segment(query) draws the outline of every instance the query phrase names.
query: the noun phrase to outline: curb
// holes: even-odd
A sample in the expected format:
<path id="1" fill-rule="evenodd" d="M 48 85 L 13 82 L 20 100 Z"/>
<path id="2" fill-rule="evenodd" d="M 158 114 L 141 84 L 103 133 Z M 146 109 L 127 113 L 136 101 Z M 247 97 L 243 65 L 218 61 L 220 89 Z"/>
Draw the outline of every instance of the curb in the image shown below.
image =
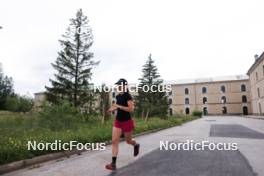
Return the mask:
<path id="1" fill-rule="evenodd" d="M 35 158 L 21 160 L 6 164 L 0 166 L 0 174 L 2 174 L 25 168 L 29 166 L 30 166 L 54 160 L 65 157 L 68 158 L 72 155 L 76 154 L 79 155 L 84 152 L 91 152 L 88 150 L 78 150 L 74 149 L 76 150 L 58 152 L 34 157 Z M 177 125 L 166 128 L 160 128 L 147 131 L 133 135 L 133 137 L 137 137 L 153 133 L 163 130 L 179 126 L 183 125 L 181 124 Z M 101 143 L 106 143 L 104 144 L 109 145 L 112 143 L 111 140 L 109 141 L 105 141 Z M 192 121 L 197 119 L 192 119 L 192 120 L 182 123 L 184 124 Z M 124 141 L 124 138 L 121 138 L 120 141 Z"/>
<path id="2" fill-rule="evenodd" d="M 252 116 L 248 115 L 250 116 L 243 116 L 241 117 L 248 118 L 261 120 L 264 120 L 264 117 L 262 116 Z"/>

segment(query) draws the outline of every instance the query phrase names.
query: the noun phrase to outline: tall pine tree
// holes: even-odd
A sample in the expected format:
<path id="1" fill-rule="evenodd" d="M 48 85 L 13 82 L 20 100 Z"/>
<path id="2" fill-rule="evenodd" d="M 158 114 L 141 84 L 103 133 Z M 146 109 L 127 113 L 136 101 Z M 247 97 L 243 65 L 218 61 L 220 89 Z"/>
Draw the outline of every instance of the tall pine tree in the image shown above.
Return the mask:
<path id="1" fill-rule="evenodd" d="M 86 103 L 87 104 L 91 104 L 94 99 L 92 91 L 89 87 L 92 74 L 92 69 L 100 63 L 93 61 L 93 53 L 89 51 L 93 43 L 92 31 L 88 23 L 89 21 L 87 17 L 83 14 L 82 9 L 79 9 L 76 14 L 75 18 L 70 19 L 70 24 L 66 31 L 65 35 L 63 35 L 63 40 L 59 40 L 62 47 L 62 51 L 58 52 L 58 56 L 55 62 L 56 63 L 52 63 L 53 68 L 56 70 L 55 79 L 50 79 L 51 85 L 53 86 L 49 87 L 45 86 L 47 90 L 47 98 L 49 102 L 58 103 L 62 99 L 66 99 L 70 101 L 75 107 L 82 106 Z"/>
<path id="2" fill-rule="evenodd" d="M 168 103 L 167 99 L 166 92 L 162 91 L 158 91 L 158 87 L 163 85 L 163 81 L 160 77 L 158 70 L 154 63 L 154 61 L 151 56 L 151 54 L 150 54 L 142 70 L 142 76 L 139 80 L 140 82 L 139 86 L 143 89 L 139 89 L 138 94 L 136 97 L 137 112 L 138 114 L 142 114 L 150 116 L 159 116 L 163 117 L 167 115 L 168 109 Z M 143 87 L 153 87 L 154 91 L 148 90 L 150 91 L 145 91 L 148 89 Z"/>

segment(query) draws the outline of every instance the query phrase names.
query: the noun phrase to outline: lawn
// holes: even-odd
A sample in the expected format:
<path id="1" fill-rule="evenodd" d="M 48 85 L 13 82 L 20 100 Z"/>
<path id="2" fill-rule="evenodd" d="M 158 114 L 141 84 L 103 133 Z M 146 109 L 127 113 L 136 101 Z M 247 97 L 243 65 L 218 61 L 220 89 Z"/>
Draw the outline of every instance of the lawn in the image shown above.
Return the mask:
<path id="1" fill-rule="evenodd" d="M 78 123 L 78 127 L 74 129 L 64 129 L 57 131 L 53 131 L 47 128 L 40 127 L 37 122 L 36 114 L 24 114 L 5 112 L 1 111 L 0 116 L 0 165 L 23 159 L 32 158 L 32 157 L 58 151 L 47 150 L 39 151 L 27 150 L 27 141 L 48 142 L 53 142 L 56 140 L 61 140 L 62 142 L 77 141 L 83 143 L 89 143 L 102 142 L 111 140 L 111 132 L 113 120 L 113 116 L 110 120 L 107 120 L 103 125 L 99 117 L 90 117 L 87 121 Z M 151 118 L 146 122 L 139 118 L 135 118 L 136 126 L 134 133 L 135 134 L 141 133 L 147 131 L 157 129 L 162 129 L 178 125 L 180 125 L 185 122 L 195 119 L 197 117 L 187 116 L 179 116 L 175 117 L 173 116 L 165 119 L 157 118 Z"/>

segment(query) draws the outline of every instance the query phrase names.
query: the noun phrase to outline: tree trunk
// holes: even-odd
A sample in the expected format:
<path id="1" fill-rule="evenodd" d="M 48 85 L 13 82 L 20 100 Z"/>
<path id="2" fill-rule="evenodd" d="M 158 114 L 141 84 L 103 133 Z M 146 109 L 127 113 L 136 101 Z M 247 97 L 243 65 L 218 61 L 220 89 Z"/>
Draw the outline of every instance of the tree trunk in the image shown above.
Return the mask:
<path id="1" fill-rule="evenodd" d="M 145 118 L 144 113 L 144 109 L 141 113 L 141 118 L 144 119 Z"/>
<path id="2" fill-rule="evenodd" d="M 145 118 L 145 122 L 147 122 L 149 114 L 149 110 L 148 110 Z"/>

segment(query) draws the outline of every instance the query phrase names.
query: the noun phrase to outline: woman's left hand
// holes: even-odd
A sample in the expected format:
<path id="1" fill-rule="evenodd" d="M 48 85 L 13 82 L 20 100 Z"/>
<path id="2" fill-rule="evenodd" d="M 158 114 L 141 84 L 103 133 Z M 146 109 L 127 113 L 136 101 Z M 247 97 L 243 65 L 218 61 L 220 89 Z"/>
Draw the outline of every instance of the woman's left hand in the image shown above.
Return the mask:
<path id="1" fill-rule="evenodd" d="M 108 111 L 111 112 L 115 111 L 116 109 L 117 111 L 117 105 L 115 104 L 113 104 L 109 109 Z"/>

